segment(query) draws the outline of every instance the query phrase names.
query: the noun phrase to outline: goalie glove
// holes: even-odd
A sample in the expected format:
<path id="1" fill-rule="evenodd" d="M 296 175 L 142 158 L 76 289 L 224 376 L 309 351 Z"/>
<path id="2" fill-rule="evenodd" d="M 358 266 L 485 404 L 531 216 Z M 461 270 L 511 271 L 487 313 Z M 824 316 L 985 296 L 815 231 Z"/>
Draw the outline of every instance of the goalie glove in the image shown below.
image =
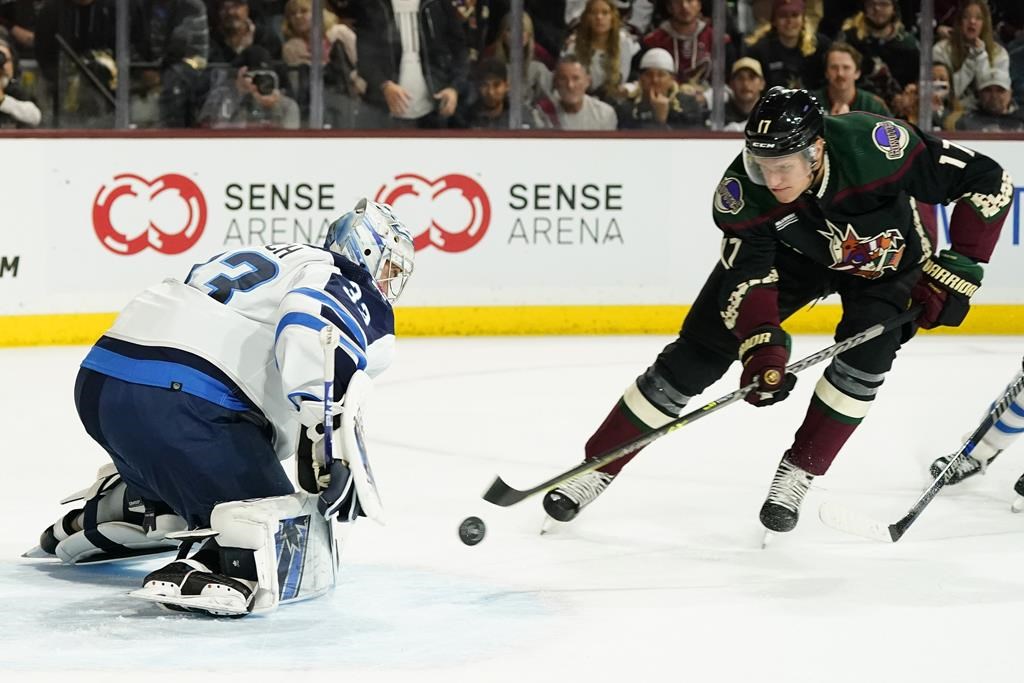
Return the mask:
<path id="1" fill-rule="evenodd" d="M 921 328 L 928 329 L 940 326 L 960 326 L 969 311 L 971 297 L 981 285 L 983 274 L 983 267 L 971 259 L 952 250 L 944 250 L 934 257 L 928 259 L 924 264 L 921 276 L 911 293 L 911 298 L 924 307 L 916 322 Z"/>
<path id="2" fill-rule="evenodd" d="M 336 457 L 328 468 L 324 464 L 323 403 L 316 401 L 304 401 L 298 406 L 302 423 L 297 454 L 297 478 L 302 489 L 318 496 L 317 507 L 321 514 L 328 519 L 336 515 L 340 522 L 354 521 L 357 516 L 366 516 L 359 504 L 350 468 L 337 457 L 340 451 L 335 440 Z M 333 403 L 331 409 L 334 434 L 338 434 L 341 425 L 342 403 Z"/>
<path id="3" fill-rule="evenodd" d="M 779 327 L 769 325 L 755 328 L 739 346 L 739 357 L 743 366 L 740 383 L 741 388 L 757 381 L 758 387 L 747 395 L 744 400 L 758 407 L 771 405 L 787 398 L 796 384 L 796 375 L 786 372 L 786 367 L 790 354 L 791 343 L 790 336 Z"/>

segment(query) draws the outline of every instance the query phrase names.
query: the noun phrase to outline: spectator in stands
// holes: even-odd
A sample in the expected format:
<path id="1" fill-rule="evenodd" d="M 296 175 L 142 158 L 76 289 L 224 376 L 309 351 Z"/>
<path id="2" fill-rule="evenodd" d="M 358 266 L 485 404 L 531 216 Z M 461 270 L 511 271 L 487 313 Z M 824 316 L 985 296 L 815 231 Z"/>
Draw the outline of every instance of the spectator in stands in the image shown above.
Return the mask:
<path id="1" fill-rule="evenodd" d="M 770 29 L 754 35 L 754 41 L 747 55 L 757 59 L 763 67 L 767 87 L 781 86 L 791 88 L 817 89 L 824 84 L 824 55 L 830 41 L 826 37 L 811 30 L 804 18 L 804 0 L 774 0 Z"/>
<path id="2" fill-rule="evenodd" d="M 770 28 L 773 0 L 738 0 L 736 8 L 738 29 L 743 34 L 748 37 L 762 31 L 767 32 Z"/>
<path id="3" fill-rule="evenodd" d="M 13 44 L 5 41 L 0 41 L 0 128 L 33 128 L 39 125 L 41 118 L 41 111 L 28 95 L 23 92 L 17 80 L 19 73 L 18 56 Z"/>
<path id="4" fill-rule="evenodd" d="M 138 38 L 133 42 L 134 60 L 159 64 L 139 77 L 160 80 L 159 122 L 161 128 L 184 128 L 194 126 L 206 86 L 203 74 L 209 53 L 209 32 L 205 3 L 201 0 L 139 0 L 134 6 L 137 11 L 132 17 L 133 31 L 138 31 Z"/>
<path id="5" fill-rule="evenodd" d="M 895 0 L 863 0 L 863 10 L 845 22 L 838 40 L 849 44 L 861 53 L 863 60 L 861 68 L 862 75 L 858 85 L 888 102 L 909 83 L 918 81 L 920 53 L 917 39 L 905 29 L 900 19 Z"/>
<path id="6" fill-rule="evenodd" d="M 508 130 L 510 126 L 510 109 L 512 105 L 508 97 L 509 89 L 507 65 L 499 59 L 490 57 L 482 60 L 475 69 L 474 78 L 477 89 L 477 97 L 460 122 L 460 127 L 475 129 L 491 129 Z M 518 103 L 521 111 L 520 128 L 527 129 L 544 127 L 543 119 L 535 110 L 524 103 Z"/>
<path id="7" fill-rule="evenodd" d="M 688 83 L 707 91 L 703 95 L 710 101 L 710 72 L 712 48 L 712 29 L 710 23 L 701 18 L 701 0 L 666 0 L 669 18 L 661 22 L 658 27 L 643 38 L 643 48 L 648 49 L 656 47 L 667 50 L 672 56 L 677 65 L 676 80 L 680 83 Z"/>
<path id="8" fill-rule="evenodd" d="M 67 61 L 67 56 L 62 53 L 57 38 L 58 34 L 79 57 L 91 51 L 104 51 L 113 54 L 115 45 L 115 0 L 45 0 L 38 10 L 35 39 L 36 56 L 41 72 L 52 88 L 56 87 L 59 65 Z"/>
<path id="9" fill-rule="evenodd" d="M 614 0 L 619 11 L 620 17 L 629 29 L 639 35 L 644 35 L 650 31 L 656 2 L 652 0 Z M 584 11 L 586 0 L 567 0 L 565 4 L 565 25 L 575 29 Z"/>
<path id="10" fill-rule="evenodd" d="M 999 71 L 1009 78 L 1009 56 L 1006 50 L 995 41 L 989 7 L 986 0 L 965 0 L 959 7 L 952 33 L 949 38 L 938 41 L 933 48 L 933 60 L 950 64 L 953 69 L 952 91 L 968 111 L 973 108 L 978 88 L 977 80 L 991 71 Z"/>
<path id="11" fill-rule="evenodd" d="M 729 83 L 731 95 L 725 106 L 725 124 L 723 130 L 742 132 L 745 128 L 749 115 L 765 88 L 765 82 L 760 62 L 752 58 L 744 57 L 735 61 L 731 69 Z"/>
<path id="12" fill-rule="evenodd" d="M 590 78 L 579 59 L 573 55 L 565 55 L 557 63 L 554 78 L 554 86 L 557 96 L 552 100 L 550 113 L 556 127 L 562 130 L 615 130 L 618 125 L 616 113 L 610 105 L 586 93 L 590 87 Z"/>
<path id="13" fill-rule="evenodd" d="M 523 0 L 524 11 L 530 14 L 534 21 L 535 41 L 541 49 L 536 57 L 552 70 L 558 57 L 571 30 L 564 20 L 566 10 L 566 0 Z M 493 43 L 497 36 L 497 19 L 503 17 L 510 13 L 511 5 L 510 0 L 488 0 L 492 20 L 488 38 L 488 44 Z M 477 0 L 478 4 L 484 0 Z"/>
<path id="14" fill-rule="evenodd" d="M 36 6 L 42 4 L 37 0 L 6 0 L 0 3 L 0 27 L 6 28 L 12 40 L 12 44 L 22 57 L 33 57 L 34 36 L 36 17 Z"/>
<path id="15" fill-rule="evenodd" d="M 236 73 L 221 78 L 212 88 L 199 114 L 199 124 L 212 128 L 272 128 L 297 129 L 300 125 L 300 113 L 298 104 L 293 99 L 282 93 L 280 86 L 280 75 L 274 70 L 270 54 L 261 46 L 253 45 L 243 51 L 235 61 Z"/>
<path id="16" fill-rule="evenodd" d="M 331 128 L 353 128 L 360 99 L 367 90 L 366 81 L 359 75 L 357 65 L 358 52 L 356 32 L 331 11 L 324 9 L 322 18 L 321 57 L 324 68 L 324 123 Z M 289 85 L 286 89 L 296 96 L 304 117 L 308 117 L 311 54 L 312 0 L 288 0 L 285 7 L 282 31 L 285 41 L 282 50 L 283 62 L 292 68 L 287 73 Z"/>
<path id="17" fill-rule="evenodd" d="M 692 86 L 682 87 L 675 80 L 676 66 L 671 54 L 662 48 L 652 48 L 643 55 L 640 64 L 639 91 L 635 97 L 624 101 L 616 108 L 620 129 L 684 129 L 703 128 L 706 120 L 706 111 L 701 105 Z"/>
<path id="18" fill-rule="evenodd" d="M 892 115 L 889 109 L 878 96 L 857 87 L 857 82 L 861 74 L 862 55 L 847 43 L 837 42 L 831 45 L 826 52 L 826 87 L 812 92 L 828 114 L 835 115 L 856 111 L 863 111 L 886 116 Z"/>
<path id="19" fill-rule="evenodd" d="M 365 119 L 363 124 L 372 127 L 389 127 L 394 126 L 432 128 L 445 127 L 458 105 L 461 90 L 465 89 L 468 70 L 467 52 L 459 18 L 450 0 L 377 0 L 359 3 L 356 23 L 359 29 L 358 58 L 360 73 L 367 83 L 365 99 L 373 116 Z"/>
<path id="20" fill-rule="evenodd" d="M 919 83 L 911 83 L 906 86 L 903 92 L 894 97 L 892 108 L 894 115 L 927 130 L 952 130 L 956 122 L 963 113 L 963 109 L 951 89 L 952 68 L 941 62 L 934 62 L 932 68 L 932 121 L 929 127 L 921 126 L 919 120 Z"/>
<path id="21" fill-rule="evenodd" d="M 487 40 L 492 15 L 491 13 L 490 0 L 452 0 L 462 26 L 466 44 L 469 63 L 474 64 L 478 62 L 487 46 Z"/>
<path id="22" fill-rule="evenodd" d="M 540 100 L 551 97 L 552 75 L 549 69 L 535 57 L 534 24 L 529 14 L 524 12 L 522 20 L 522 30 L 523 90 L 522 94 L 524 103 L 531 106 Z M 506 14 L 500 22 L 499 37 L 487 50 L 487 55 L 510 65 L 511 14 Z"/>
<path id="23" fill-rule="evenodd" d="M 280 57 L 281 41 L 262 21 L 256 22 L 250 15 L 250 0 L 216 0 L 216 21 L 211 23 L 209 59 L 209 63 L 232 63 L 244 49 L 254 44 L 262 46 L 276 59 Z"/>
<path id="24" fill-rule="evenodd" d="M 1013 99 L 1024 106 L 1024 28 L 1020 28 L 1014 40 L 1007 45 L 1007 50 L 1010 62 L 1010 71 Z"/>
<path id="25" fill-rule="evenodd" d="M 995 132 L 1024 132 L 1024 114 L 1013 101 L 1009 77 L 1004 72 L 992 70 L 977 79 L 978 95 L 976 108 L 959 119 L 956 124 L 956 130 Z"/>
<path id="26" fill-rule="evenodd" d="M 591 78 L 591 94 L 610 102 L 614 102 L 627 94 L 623 86 L 629 79 L 632 58 L 641 50 L 636 40 L 622 25 L 618 10 L 613 0 L 588 0 L 579 25 L 568 40 L 563 54 L 574 54 L 586 68 Z"/>

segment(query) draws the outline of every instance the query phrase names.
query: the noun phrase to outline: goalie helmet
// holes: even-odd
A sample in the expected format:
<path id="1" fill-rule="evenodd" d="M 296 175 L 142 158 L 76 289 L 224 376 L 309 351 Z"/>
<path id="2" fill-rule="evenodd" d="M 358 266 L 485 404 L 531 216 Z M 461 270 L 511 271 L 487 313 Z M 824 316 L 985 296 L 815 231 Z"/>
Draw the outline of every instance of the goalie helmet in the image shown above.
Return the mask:
<path id="1" fill-rule="evenodd" d="M 396 301 L 413 271 L 414 257 L 414 247 L 411 235 L 406 227 L 394 214 L 389 205 L 369 201 L 364 198 L 359 201 L 353 210 L 345 214 L 331 225 L 328 231 L 324 247 L 363 267 L 368 271 L 387 300 L 392 303 Z"/>
<path id="2" fill-rule="evenodd" d="M 814 143 L 824 133 L 824 113 L 817 99 L 806 90 L 788 89 L 777 86 L 772 88 L 755 104 L 745 127 L 744 167 L 749 177 L 759 184 L 765 185 L 763 174 L 755 160 L 759 158 L 778 158 L 801 153 L 813 169 L 817 161 Z"/>

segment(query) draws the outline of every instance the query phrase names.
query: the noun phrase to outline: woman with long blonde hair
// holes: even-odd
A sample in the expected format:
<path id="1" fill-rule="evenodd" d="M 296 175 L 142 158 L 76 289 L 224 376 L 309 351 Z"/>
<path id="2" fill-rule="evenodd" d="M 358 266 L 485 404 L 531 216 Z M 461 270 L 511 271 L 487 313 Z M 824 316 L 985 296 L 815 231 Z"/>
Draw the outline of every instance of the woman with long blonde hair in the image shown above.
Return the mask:
<path id="1" fill-rule="evenodd" d="M 933 48 L 933 60 L 950 64 L 953 70 L 953 92 L 969 110 L 975 102 L 975 86 L 977 79 L 993 71 L 1001 71 L 1009 78 L 1009 54 L 994 38 L 990 8 L 986 0 L 964 0 L 958 8 L 952 33 L 949 38 L 938 41 Z"/>
<path id="2" fill-rule="evenodd" d="M 772 9 L 771 22 L 746 39 L 750 47 L 747 55 L 761 62 L 767 89 L 776 86 L 814 90 L 824 85 L 824 56 L 831 42 L 827 37 L 815 31 L 811 23 L 807 19 L 803 0 L 775 0 Z"/>
<path id="3" fill-rule="evenodd" d="M 612 0 L 588 0 L 579 25 L 568 39 L 563 54 L 574 54 L 588 71 L 591 79 L 591 93 L 607 100 L 617 100 L 624 95 L 623 84 L 628 81 L 632 59 L 640 50 L 639 44 L 623 26 L 618 10 Z"/>

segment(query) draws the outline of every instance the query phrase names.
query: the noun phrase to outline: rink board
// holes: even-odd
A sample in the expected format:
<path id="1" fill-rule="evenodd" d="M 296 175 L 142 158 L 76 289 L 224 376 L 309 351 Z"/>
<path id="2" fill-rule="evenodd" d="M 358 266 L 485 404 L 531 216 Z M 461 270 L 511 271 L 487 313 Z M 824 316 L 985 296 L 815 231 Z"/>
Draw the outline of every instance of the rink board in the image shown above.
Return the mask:
<path id="1" fill-rule="evenodd" d="M 16 170 L 8 169 L 3 185 L 5 216 L 0 233 L 0 345 L 83 343 L 95 338 L 135 293 L 165 277 L 184 278 L 192 265 L 228 249 L 291 241 L 320 243 L 329 224 L 363 196 L 391 202 L 417 238 L 416 274 L 397 311 L 400 335 L 666 333 L 675 331 L 719 254 L 720 233 L 711 221 L 711 201 L 717 180 L 739 150 L 737 139 L 602 139 L 269 137 L 265 138 L 22 138 L 3 141 L 10 157 L 20 159 Z M 979 334 L 1024 332 L 1024 288 L 1018 275 L 1024 263 L 1020 239 L 1020 197 L 1024 187 L 1016 186 L 1014 204 L 965 332 Z M 965 144 L 999 160 L 1020 183 L 1024 183 L 1024 140 L 974 141 Z M 801 314 L 789 325 L 793 332 L 827 332 L 835 324 L 837 306 L 822 305 Z M 942 208 L 939 223 L 942 229 L 948 212 Z"/>

